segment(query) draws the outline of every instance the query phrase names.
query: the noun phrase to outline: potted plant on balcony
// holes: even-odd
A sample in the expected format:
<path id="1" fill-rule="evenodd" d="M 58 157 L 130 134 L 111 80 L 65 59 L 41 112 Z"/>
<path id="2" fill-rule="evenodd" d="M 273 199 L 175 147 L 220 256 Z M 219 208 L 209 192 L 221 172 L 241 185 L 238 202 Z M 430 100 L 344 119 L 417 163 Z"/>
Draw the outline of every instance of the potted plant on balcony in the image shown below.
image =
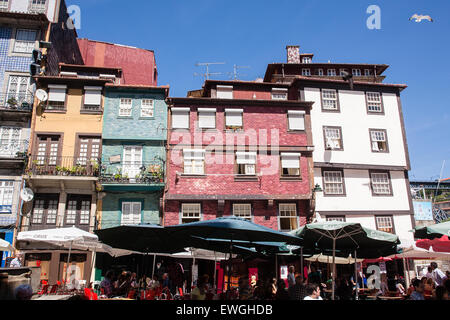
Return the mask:
<path id="1" fill-rule="evenodd" d="M 56 166 L 55 168 L 57 175 L 62 175 L 63 173 L 63 167 L 59 166 Z"/>
<path id="2" fill-rule="evenodd" d="M 97 176 L 99 172 L 99 168 L 100 166 L 97 160 L 93 159 L 90 160 L 92 169 L 92 174 L 95 176 Z"/>
<path id="3" fill-rule="evenodd" d="M 18 102 L 16 98 L 12 97 L 7 100 L 7 104 L 11 107 L 17 108 Z"/>

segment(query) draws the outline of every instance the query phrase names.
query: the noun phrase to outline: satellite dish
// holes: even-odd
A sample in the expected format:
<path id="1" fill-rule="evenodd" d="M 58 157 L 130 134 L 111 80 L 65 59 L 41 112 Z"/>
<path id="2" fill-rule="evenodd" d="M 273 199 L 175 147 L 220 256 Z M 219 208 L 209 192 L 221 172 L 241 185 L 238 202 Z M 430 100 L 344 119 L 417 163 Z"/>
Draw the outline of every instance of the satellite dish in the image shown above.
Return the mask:
<path id="1" fill-rule="evenodd" d="M 29 202 L 34 198 L 34 194 L 32 190 L 29 188 L 25 188 L 21 191 L 20 195 L 23 201 L 28 202 Z"/>
<path id="2" fill-rule="evenodd" d="M 42 89 L 38 89 L 35 94 L 38 100 L 43 101 L 44 101 L 44 102 L 48 100 L 48 95 L 46 91 Z"/>

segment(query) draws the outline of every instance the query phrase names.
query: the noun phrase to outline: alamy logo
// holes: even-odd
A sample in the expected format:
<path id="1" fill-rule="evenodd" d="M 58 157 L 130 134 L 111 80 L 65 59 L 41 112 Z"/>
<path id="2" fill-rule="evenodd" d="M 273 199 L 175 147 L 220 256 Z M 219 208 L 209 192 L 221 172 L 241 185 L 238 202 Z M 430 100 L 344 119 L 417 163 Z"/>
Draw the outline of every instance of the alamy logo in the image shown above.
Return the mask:
<path id="1" fill-rule="evenodd" d="M 73 29 L 77 29 L 77 30 L 81 29 L 81 8 L 76 5 L 72 5 L 68 7 L 67 12 L 69 15 L 69 17 L 66 24 L 68 29 L 73 30 Z"/>
<path id="2" fill-rule="evenodd" d="M 367 280 L 367 285 L 369 289 L 378 289 L 378 291 L 381 287 L 381 282 L 380 278 L 381 272 L 380 268 L 376 265 L 372 265 L 367 268 L 367 272 L 368 274 L 372 273 L 372 274 Z"/>
<path id="3" fill-rule="evenodd" d="M 367 9 L 366 13 L 371 15 L 367 18 L 366 24 L 368 29 L 371 30 L 375 30 L 373 29 L 380 30 L 381 28 L 381 10 L 379 6 L 375 5 L 370 5 Z"/>

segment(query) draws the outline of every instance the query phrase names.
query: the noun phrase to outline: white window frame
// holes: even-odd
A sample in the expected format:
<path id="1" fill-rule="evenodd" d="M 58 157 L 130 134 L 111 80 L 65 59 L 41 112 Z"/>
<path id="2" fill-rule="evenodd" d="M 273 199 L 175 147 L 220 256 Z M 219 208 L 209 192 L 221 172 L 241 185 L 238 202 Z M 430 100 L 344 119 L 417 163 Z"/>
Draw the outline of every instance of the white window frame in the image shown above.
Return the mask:
<path id="1" fill-rule="evenodd" d="M 280 154 L 281 170 L 281 175 L 284 177 L 295 177 L 300 178 L 301 176 L 301 153 L 282 153 Z M 284 174 L 284 169 L 288 169 L 288 174 Z M 298 158 L 298 163 L 297 161 Z"/>
<path id="2" fill-rule="evenodd" d="M 371 184 L 373 193 L 376 195 L 388 195 L 388 196 L 392 194 L 391 185 L 389 175 L 387 172 L 371 172 L 370 175 Z"/>
<path id="3" fill-rule="evenodd" d="M 233 99 L 233 86 L 217 85 L 216 88 L 216 97 L 219 99 Z"/>
<path id="4" fill-rule="evenodd" d="M 249 221 L 252 221 L 252 205 L 248 203 L 233 203 L 233 207 L 232 208 L 233 212 L 233 216 L 245 219 Z"/>
<path id="5" fill-rule="evenodd" d="M 371 76 L 371 70 L 369 69 L 364 69 L 364 75 L 367 76 Z"/>
<path id="6" fill-rule="evenodd" d="M 144 150 L 143 146 L 133 146 L 127 145 L 123 147 L 122 174 L 130 179 L 134 180 L 140 173 L 140 169 L 143 164 L 143 154 Z M 130 160 L 127 160 L 127 152 L 131 153 L 130 154 Z"/>
<path id="7" fill-rule="evenodd" d="M 9 1 L 11 0 L 0 0 L 0 10 L 7 10 L 9 7 Z"/>
<path id="8" fill-rule="evenodd" d="M 319 76 L 323 76 L 324 74 L 324 70 L 321 68 L 317 70 L 317 75 Z"/>
<path id="9" fill-rule="evenodd" d="M 287 117 L 288 115 L 288 130 L 291 131 L 304 131 L 305 129 L 305 116 L 306 112 L 301 110 L 288 110 Z"/>
<path id="10" fill-rule="evenodd" d="M 183 220 L 193 220 L 200 221 L 202 220 L 201 205 L 200 203 L 182 203 L 181 206 L 180 211 L 181 209 L 180 216 L 180 224 L 188 223 L 190 222 L 194 222 L 196 221 L 183 222 Z"/>
<path id="11" fill-rule="evenodd" d="M 324 110 L 337 111 L 339 110 L 338 97 L 338 91 L 333 89 L 322 89 L 322 109 Z"/>
<path id="12" fill-rule="evenodd" d="M 256 175 L 257 152 L 236 152 L 236 163 L 238 167 L 238 175 L 248 175 L 252 176 Z M 240 165 L 244 167 L 244 173 L 239 173 L 239 169 Z"/>
<path id="13" fill-rule="evenodd" d="M 172 129 L 189 129 L 190 127 L 190 108 L 171 108 L 171 125 Z"/>
<path id="14" fill-rule="evenodd" d="M 288 89 L 286 88 L 272 88 L 271 97 L 272 100 L 288 100 Z"/>
<path id="15" fill-rule="evenodd" d="M 336 76 L 336 69 L 327 69 L 327 76 Z"/>
<path id="16" fill-rule="evenodd" d="M 121 225 L 127 225 L 140 224 L 142 220 L 142 202 L 140 201 L 124 201 L 122 202 L 121 215 Z M 137 217 L 138 215 L 133 213 L 134 207 L 135 205 L 139 205 L 139 218 Z M 125 205 L 130 205 L 130 211 L 129 213 L 125 213 L 125 208 L 124 210 Z M 131 216 L 132 217 L 127 217 L 127 216 Z"/>
<path id="17" fill-rule="evenodd" d="M 345 195 L 345 190 L 343 172 L 341 171 L 329 171 L 323 170 L 323 175 L 324 195 Z"/>
<path id="18" fill-rule="evenodd" d="M 154 99 L 141 99 L 141 110 L 140 117 L 143 118 L 153 118 L 154 116 L 154 103 L 155 103 Z"/>
<path id="19" fill-rule="evenodd" d="M 206 150 L 202 149 L 183 149 L 183 166 L 184 170 L 183 174 L 188 175 L 205 175 L 205 156 Z"/>
<path id="20" fill-rule="evenodd" d="M 244 128 L 243 127 L 243 109 L 225 109 L 225 125 L 227 129 L 230 127 L 236 127 L 240 129 Z M 240 124 L 229 124 L 230 119 L 230 115 L 232 117 L 234 116 L 235 118 L 238 113 L 240 116 Z"/>
<path id="21" fill-rule="evenodd" d="M 0 155 L 7 157 L 15 157 L 18 152 L 25 151 L 25 146 L 26 148 L 25 141 L 22 145 L 21 137 L 22 133 L 22 128 L 20 127 L 0 126 Z"/>
<path id="22" fill-rule="evenodd" d="M 342 68 L 342 69 L 339 70 L 340 77 L 341 76 L 345 76 L 344 72 L 347 72 L 347 70 Z"/>
<path id="23" fill-rule="evenodd" d="M 368 112 L 373 113 L 381 113 L 383 112 L 382 95 L 380 92 L 366 92 L 367 106 L 367 108 Z"/>
<path id="24" fill-rule="evenodd" d="M 5 213 L 12 213 L 13 200 L 14 194 L 14 180 L 0 180 L 0 214 Z"/>
<path id="25" fill-rule="evenodd" d="M 299 224 L 299 219 L 297 211 L 297 204 L 295 203 L 279 203 L 278 206 L 278 216 L 279 230 L 283 232 L 288 232 L 297 229 Z M 295 227 L 292 229 L 282 229 L 281 227 L 282 225 L 281 220 L 283 219 L 295 219 Z M 289 221 L 290 226 L 292 221 Z"/>
<path id="26" fill-rule="evenodd" d="M 215 129 L 216 127 L 216 111 L 218 111 L 214 108 L 198 108 L 198 127 L 201 129 Z"/>
<path id="27" fill-rule="evenodd" d="M 47 103 L 49 108 L 49 110 L 63 110 L 66 108 L 65 105 L 67 97 L 67 85 L 48 84 L 48 99 Z"/>
<path id="28" fill-rule="evenodd" d="M 352 75 L 355 76 L 360 76 L 362 75 L 361 70 L 362 69 L 352 69 Z"/>
<path id="29" fill-rule="evenodd" d="M 16 32 L 13 51 L 15 53 L 27 54 L 31 54 L 35 48 L 36 46 L 36 41 L 38 34 L 38 30 L 30 29 L 17 29 Z M 18 39 L 19 35 L 25 35 L 27 36 L 22 39 Z M 34 35 L 34 40 L 31 40 L 32 36 L 33 33 Z"/>
<path id="30" fill-rule="evenodd" d="M 309 68 L 306 68 L 302 69 L 302 76 L 311 76 L 311 70 Z"/>
<path id="31" fill-rule="evenodd" d="M 84 104 L 83 108 L 90 110 L 100 110 L 102 101 L 102 87 L 98 86 L 85 86 L 84 89 L 85 90 L 84 95 Z"/>
<path id="32" fill-rule="evenodd" d="M 310 57 L 302 57 L 302 63 L 305 64 L 310 64 L 312 62 L 312 58 Z"/>
<path id="33" fill-rule="evenodd" d="M 327 150 L 342 150 L 343 148 L 343 141 L 341 132 L 342 130 L 341 128 L 333 127 L 324 127 L 325 148 Z"/>
<path id="34" fill-rule="evenodd" d="M 371 148 L 372 152 L 388 152 L 387 135 L 386 131 L 384 130 L 370 129 L 371 142 L 372 142 Z M 383 146 L 385 150 L 382 150 Z"/>
<path id="35" fill-rule="evenodd" d="M 377 230 L 380 231 L 381 231 L 394 234 L 394 224 L 393 217 L 391 216 L 375 216 Z M 392 232 L 388 231 L 385 230 L 387 229 L 391 229 Z"/>
<path id="36" fill-rule="evenodd" d="M 133 101 L 133 99 L 131 98 L 120 98 L 119 109 L 119 117 L 132 117 Z"/>

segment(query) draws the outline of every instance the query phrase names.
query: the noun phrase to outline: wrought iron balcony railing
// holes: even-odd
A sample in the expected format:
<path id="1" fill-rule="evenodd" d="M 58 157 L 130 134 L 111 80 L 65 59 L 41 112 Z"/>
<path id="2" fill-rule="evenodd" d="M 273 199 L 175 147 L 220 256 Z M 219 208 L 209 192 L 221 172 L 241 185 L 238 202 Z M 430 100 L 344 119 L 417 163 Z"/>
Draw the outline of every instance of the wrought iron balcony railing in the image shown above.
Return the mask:
<path id="1" fill-rule="evenodd" d="M 0 157 L 3 158 L 25 158 L 26 156 L 29 144 L 29 140 L 10 140 L 0 139 Z"/>
<path id="2" fill-rule="evenodd" d="M 100 166 L 100 159 L 94 158 L 90 159 L 79 157 L 64 157 L 50 156 L 32 155 L 29 160 L 29 164 L 26 173 L 29 175 L 72 176 L 98 177 Z"/>
<path id="3" fill-rule="evenodd" d="M 109 164 L 102 164 L 99 180 L 101 183 L 108 184 L 159 184 L 164 182 L 164 165 L 159 162 L 119 162 L 121 163 Z"/>
<path id="4" fill-rule="evenodd" d="M 33 94 L 22 94 L 24 95 L 18 94 L 20 95 L 14 94 L 0 94 L 0 110 L 17 111 L 32 111 L 33 102 L 34 96 Z"/>

